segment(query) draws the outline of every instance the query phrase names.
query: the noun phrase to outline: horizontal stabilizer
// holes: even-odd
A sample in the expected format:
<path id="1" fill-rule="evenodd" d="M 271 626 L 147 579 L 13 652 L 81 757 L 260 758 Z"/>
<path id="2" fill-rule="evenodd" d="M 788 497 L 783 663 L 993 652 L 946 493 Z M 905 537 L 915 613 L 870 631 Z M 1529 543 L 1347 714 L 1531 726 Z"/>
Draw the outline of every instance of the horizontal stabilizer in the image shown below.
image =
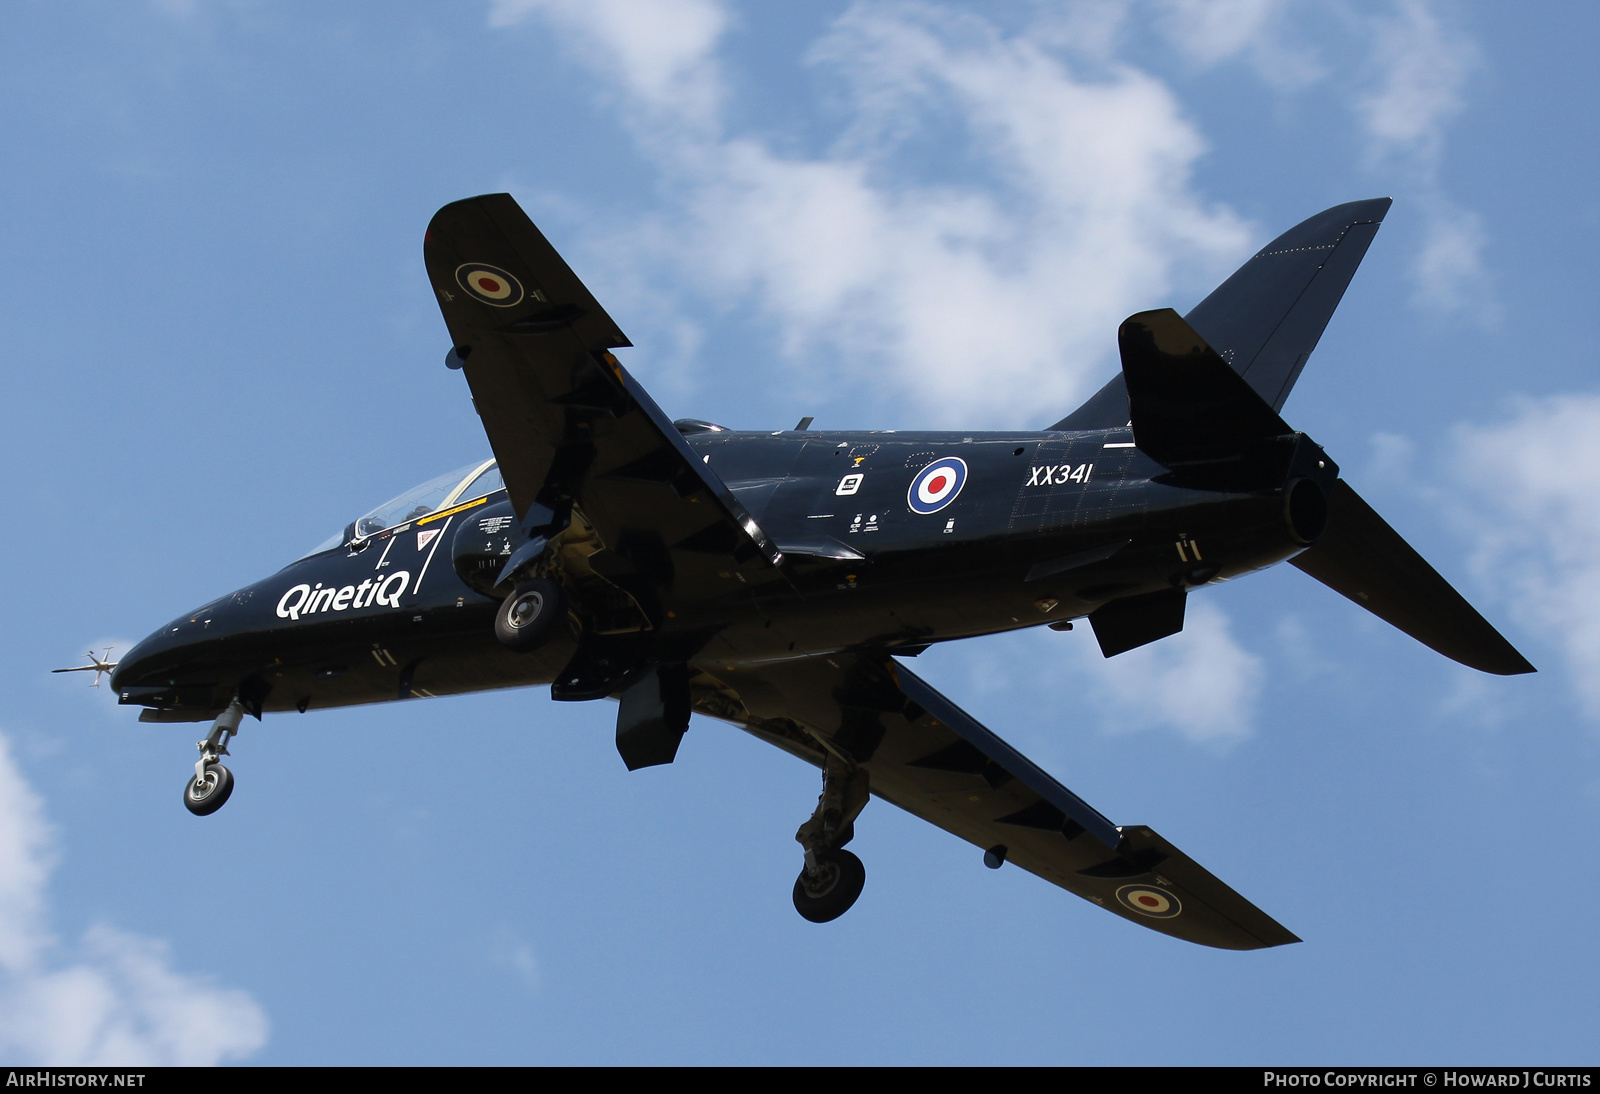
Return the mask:
<path id="1" fill-rule="evenodd" d="M 1314 546 L 1291 560 L 1294 566 L 1436 651 L 1460 663 L 1492 674 L 1511 675 L 1535 672 L 1535 668 L 1341 478 L 1333 489 L 1326 531 Z"/>
<path id="2" fill-rule="evenodd" d="M 1142 451 L 1167 466 L 1233 457 L 1253 442 L 1287 434 L 1293 431 L 1190 325 L 1172 309 L 1160 309 L 1132 315 L 1120 326 L 1118 336 L 1134 439 Z"/>

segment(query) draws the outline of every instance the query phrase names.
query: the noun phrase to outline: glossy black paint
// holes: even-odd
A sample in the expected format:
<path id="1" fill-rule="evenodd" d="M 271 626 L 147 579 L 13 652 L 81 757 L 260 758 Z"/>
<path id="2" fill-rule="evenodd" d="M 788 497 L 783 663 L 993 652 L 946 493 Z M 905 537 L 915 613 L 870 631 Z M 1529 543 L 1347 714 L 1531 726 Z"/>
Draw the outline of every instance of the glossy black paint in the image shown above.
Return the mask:
<path id="1" fill-rule="evenodd" d="M 1302 549 L 1290 526 L 1282 486 L 1250 493 L 1219 493 L 1161 483 L 1168 470 L 1131 446 L 1128 430 L 1081 433 L 702 432 L 686 438 L 784 552 L 793 587 L 756 597 L 736 588 L 680 612 L 679 630 L 700 634 L 698 648 L 673 651 L 689 660 L 742 665 L 863 647 L 889 650 L 1083 617 L 1109 600 L 1235 576 L 1282 560 Z M 112 681 L 123 701 L 171 711 L 166 717 L 212 717 L 248 678 L 268 684 L 264 711 L 301 710 L 552 682 L 574 646 L 565 636 L 531 657 L 502 651 L 492 637 L 495 568 L 521 544 L 503 490 L 350 545 L 312 556 L 172 621 L 123 657 Z M 948 455 L 962 458 L 969 471 L 957 497 L 931 515 L 913 512 L 906 494 L 918 470 Z M 616 611 L 605 600 L 615 590 L 575 561 L 554 571 L 571 589 L 580 620 Z M 1114 546 L 1108 557 L 1028 580 L 1030 572 Z M 828 551 L 859 554 L 861 558 L 825 558 Z"/>
<path id="2" fill-rule="evenodd" d="M 1298 568 L 1446 655 L 1490 673 L 1532 672 L 1532 667 L 1346 484 L 1327 453 L 1277 415 L 1389 206 L 1386 198 L 1340 206 L 1309 219 L 1264 248 L 1185 319 L 1166 309 L 1132 315 L 1117 332 L 1123 371 L 1054 429 L 1031 432 L 890 432 L 735 431 L 691 418 L 672 423 L 610 351 L 629 340 L 507 194 L 446 205 L 430 223 L 423 254 L 453 344 L 445 363 L 465 377 L 505 487 L 477 497 L 440 492 L 437 512 L 410 506 L 439 483 L 390 504 L 410 515 L 387 529 L 388 507 L 350 523 L 343 542 L 172 621 L 120 658 L 112 684 L 146 721 L 206 721 L 236 699 L 247 712 L 300 711 L 547 683 L 556 701 L 618 697 L 617 749 L 629 769 L 672 762 L 691 711 L 727 720 L 825 771 L 825 796 L 801 832 L 810 877 L 851 839 L 854 818 L 871 795 L 891 802 L 984 850 L 991 865 L 1010 862 L 1133 922 L 1188 941 L 1237 950 L 1281 945 L 1298 939 L 1149 828 L 1115 825 L 914 674 L 903 661 L 937 642 L 1087 618 L 1109 657 L 1181 631 L 1189 590 L 1291 559 Z M 512 651 L 495 637 L 496 612 L 520 583 L 568 611 L 532 650 Z"/>

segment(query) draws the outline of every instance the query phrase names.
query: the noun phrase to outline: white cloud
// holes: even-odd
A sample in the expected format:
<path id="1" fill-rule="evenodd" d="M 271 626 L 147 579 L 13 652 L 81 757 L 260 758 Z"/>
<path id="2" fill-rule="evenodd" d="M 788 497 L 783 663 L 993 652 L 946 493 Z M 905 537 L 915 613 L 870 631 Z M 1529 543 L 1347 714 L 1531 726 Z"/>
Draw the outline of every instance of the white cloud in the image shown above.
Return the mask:
<path id="1" fill-rule="evenodd" d="M 1476 45 L 1441 22 L 1426 0 L 1398 0 L 1391 15 L 1374 17 L 1370 23 L 1375 40 L 1374 57 L 1378 86 L 1358 101 L 1357 109 L 1378 153 L 1408 155 L 1429 168 L 1435 164 L 1443 142 L 1445 125 L 1463 109 L 1462 89 L 1480 59 Z"/>
<path id="2" fill-rule="evenodd" d="M 1166 35 L 1182 50 L 1203 63 L 1214 63 L 1237 55 L 1261 41 L 1282 8 L 1281 0 L 1165 0 L 1156 6 Z"/>
<path id="3" fill-rule="evenodd" d="M 1452 202 L 1438 181 L 1447 125 L 1464 109 L 1464 88 L 1482 60 L 1476 44 L 1443 22 L 1427 0 L 1396 0 L 1391 13 L 1371 17 L 1365 22 L 1372 39 L 1372 89 L 1355 102 L 1375 162 L 1410 176 L 1416 189 L 1412 199 L 1423 214 L 1423 238 L 1411 264 L 1415 303 L 1427 309 L 1454 313 L 1475 311 L 1482 322 L 1493 322 L 1497 313 L 1482 256 L 1487 237 L 1481 216 Z"/>
<path id="4" fill-rule="evenodd" d="M 571 35 L 587 64 L 621 82 L 636 104 L 651 113 L 672 113 L 678 126 L 702 126 L 715 122 L 722 86 L 708 60 L 730 19 L 716 0 L 492 0 L 490 26 L 508 27 L 538 14 Z"/>
<path id="5" fill-rule="evenodd" d="M 266 1043 L 267 1019 L 258 1004 L 244 991 L 216 987 L 209 978 L 174 971 L 167 944 L 98 925 L 86 932 L 74 960 L 59 960 L 59 949 L 48 931 L 45 891 L 53 863 L 52 838 L 40 800 L 12 761 L 9 740 L 0 735 L 0 1053 L 18 1064 L 147 1066 L 212 1064 L 249 1055 Z"/>
<path id="6" fill-rule="evenodd" d="M 1070 636 L 1039 628 L 988 637 L 979 642 L 938 645 L 923 655 L 916 670 L 934 682 L 960 678 L 974 713 L 1007 701 L 1035 711 L 1058 711 L 1064 696 L 1071 696 L 1072 723 L 1096 725 L 1106 733 L 1169 732 L 1206 747 L 1227 747 L 1252 734 L 1264 677 L 1263 659 L 1241 647 L 1233 636 L 1228 615 L 1202 591 L 1190 595 L 1183 632 L 1108 659 L 1102 656 L 1088 619 L 1079 620 Z M 1027 738 L 1027 750 L 1046 767 L 1067 765 L 1057 727 Z M 995 724 L 1002 737 L 1011 737 L 1015 727 Z"/>
<path id="7" fill-rule="evenodd" d="M 1482 219 L 1478 214 L 1458 207 L 1438 193 L 1424 200 L 1423 208 L 1425 233 L 1422 245 L 1413 262 L 1416 302 L 1441 311 L 1454 312 L 1476 307 L 1483 321 L 1492 322 L 1499 314 L 1488 288 L 1488 277 L 1482 255 L 1486 240 Z"/>
<path id="8" fill-rule="evenodd" d="M 51 940 L 45 925 L 45 888 L 53 863 L 51 832 L 45 820 L 42 803 L 11 760 L 9 742 L 0 737 L 0 969 L 15 970 L 27 967 Z"/>
<path id="9" fill-rule="evenodd" d="M 501 928 L 491 947 L 491 956 L 494 963 L 509 971 L 525 990 L 536 992 L 540 986 L 540 969 L 537 955 L 530 944 L 518 934 L 508 928 Z"/>
<path id="10" fill-rule="evenodd" d="M 1550 636 L 1562 651 L 1572 684 L 1589 717 L 1600 718 L 1600 556 L 1593 546 L 1600 541 L 1600 395 L 1569 395 L 1525 402 L 1510 420 L 1489 426 L 1459 427 L 1450 464 L 1458 475 L 1459 497 L 1466 499 L 1465 522 L 1477 541 L 1476 569 L 1505 589 L 1512 613 L 1527 629 Z"/>
<path id="11" fill-rule="evenodd" d="M 617 72 L 601 67 L 632 100 L 635 138 L 667 176 L 679 205 L 656 232 L 659 259 L 693 274 L 672 279 L 715 291 L 723 306 L 750 300 L 774 323 L 786 354 L 812 367 L 846 370 L 913 404 L 923 417 L 950 423 L 1014 425 L 1062 414 L 1105 375 L 1118 321 L 1134 310 L 1166 303 L 1178 265 L 1223 275 L 1248 249 L 1246 228 L 1231 212 L 1205 204 L 1190 188 L 1190 170 L 1206 146 L 1163 82 L 1125 65 L 1089 79 L 1023 36 L 1007 37 L 981 18 L 920 4 L 862 3 L 848 10 L 811 52 L 812 65 L 838 80 L 851 121 L 832 151 L 810 156 L 781 153 L 757 137 L 726 134 L 714 114 L 664 108 L 677 101 L 641 72 L 673 71 L 697 86 L 721 86 L 709 29 L 644 61 L 613 19 L 587 6 L 516 6 L 545 14 L 593 57 L 599 41 L 621 64 Z M 946 140 L 960 134 L 941 154 L 983 177 L 964 185 L 919 183 L 895 155 L 907 140 Z M 695 103 L 720 102 L 721 92 L 704 91 Z"/>
<path id="12" fill-rule="evenodd" d="M 1350 100 L 1373 167 L 1391 176 L 1398 173 L 1411 190 L 1403 196 L 1411 215 L 1422 214 L 1422 238 L 1410 261 L 1415 303 L 1425 309 L 1450 313 L 1475 312 L 1483 322 L 1493 322 L 1497 314 L 1483 258 L 1486 235 L 1482 217 L 1452 201 L 1438 181 L 1448 125 L 1464 110 L 1467 83 L 1482 61 L 1476 44 L 1448 24 L 1428 0 L 1396 0 L 1384 9 L 1344 10 L 1343 26 L 1368 46 L 1351 61 L 1349 50 L 1323 48 L 1329 55 L 1344 58 L 1331 88 L 1366 87 Z M 1204 67 L 1235 60 L 1248 64 L 1264 81 L 1286 92 L 1320 82 L 1333 71 L 1308 47 L 1289 44 L 1291 35 L 1312 36 L 1312 19 L 1341 9 L 1290 4 L 1287 0 L 1153 0 L 1157 26 L 1175 49 Z"/>
<path id="13" fill-rule="evenodd" d="M 1290 5 L 1286 0 L 1155 0 L 1156 25 L 1175 48 L 1203 67 L 1238 58 L 1248 63 L 1262 79 L 1283 90 L 1295 89 L 1317 82 L 1327 74 L 1327 69 L 1307 48 L 1291 45 L 1287 39 Z"/>
<path id="14" fill-rule="evenodd" d="M 1250 734 L 1264 675 L 1261 659 L 1235 643 L 1226 613 L 1198 593 L 1190 596 L 1183 633 L 1108 659 L 1087 662 L 1083 669 L 1095 680 L 1104 719 L 1114 730 L 1173 729 L 1192 741 L 1226 746 Z M 1086 656 L 1100 657 L 1086 642 L 1080 646 Z"/>

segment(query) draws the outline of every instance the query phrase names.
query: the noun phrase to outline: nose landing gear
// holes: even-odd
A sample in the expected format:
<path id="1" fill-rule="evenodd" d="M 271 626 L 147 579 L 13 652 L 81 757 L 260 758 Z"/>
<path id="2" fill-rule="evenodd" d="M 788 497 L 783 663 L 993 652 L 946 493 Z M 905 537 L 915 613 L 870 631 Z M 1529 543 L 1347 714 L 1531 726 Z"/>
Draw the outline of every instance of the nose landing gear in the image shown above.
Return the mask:
<path id="1" fill-rule="evenodd" d="M 793 888 L 793 901 L 798 913 L 810 922 L 823 923 L 837 918 L 850 909 L 863 891 L 866 870 L 858 857 L 843 848 L 853 837 L 853 822 L 870 798 L 867 772 L 832 755 L 823 770 L 823 789 L 812 817 L 797 831 L 796 838 L 804 850 L 805 864 Z"/>
<path id="2" fill-rule="evenodd" d="M 203 816 L 213 813 L 222 807 L 230 797 L 234 784 L 233 776 L 229 769 L 218 762 L 221 756 L 228 755 L 227 741 L 236 734 L 245 709 L 237 697 L 216 719 L 206 739 L 196 743 L 201 755 L 195 766 L 195 773 L 188 782 L 183 797 L 185 807 L 193 814 Z"/>

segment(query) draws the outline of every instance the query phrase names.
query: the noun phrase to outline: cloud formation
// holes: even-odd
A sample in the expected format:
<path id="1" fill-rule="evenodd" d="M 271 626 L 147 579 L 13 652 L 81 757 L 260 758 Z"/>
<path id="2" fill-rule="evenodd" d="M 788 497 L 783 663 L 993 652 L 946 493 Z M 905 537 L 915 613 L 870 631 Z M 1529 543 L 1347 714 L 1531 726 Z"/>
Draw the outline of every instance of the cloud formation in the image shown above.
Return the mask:
<path id="1" fill-rule="evenodd" d="M 53 840 L 40 800 L 14 763 L 8 739 L 0 734 L 0 1052 L 17 1064 L 80 1066 L 209 1065 L 250 1055 L 265 1043 L 269 1024 L 260 1006 L 244 991 L 217 987 L 209 978 L 175 971 L 167 944 L 98 924 L 86 932 L 74 958 L 64 960 L 47 924 L 46 888 L 53 863 Z"/>
<path id="2" fill-rule="evenodd" d="M 1478 311 L 1485 319 L 1493 320 L 1492 293 L 1482 255 L 1487 237 L 1481 217 L 1452 200 L 1440 178 L 1448 127 L 1465 107 L 1467 84 L 1483 63 L 1477 45 L 1449 24 L 1430 0 L 1395 0 L 1387 6 L 1345 9 L 1292 4 L 1284 0 L 1152 0 L 1156 26 L 1176 50 L 1204 68 L 1238 60 L 1281 93 L 1295 93 L 1316 85 L 1346 99 L 1373 170 L 1405 183 L 1422 221 L 1422 239 L 1410 263 L 1416 305 L 1442 312 Z M 1313 19 L 1324 23 L 1320 51 L 1307 44 L 1318 37 Z"/>
<path id="3" fill-rule="evenodd" d="M 1476 309 L 1487 319 L 1493 319 L 1492 297 L 1482 254 L 1487 239 L 1480 216 L 1451 200 L 1439 178 L 1447 125 L 1463 110 L 1465 84 L 1481 64 L 1480 52 L 1471 40 L 1450 28 L 1426 0 L 1397 0 L 1390 13 L 1371 16 L 1365 22 L 1372 41 L 1370 90 L 1354 104 L 1369 140 L 1369 149 L 1376 163 L 1401 169 L 1417 186 L 1424 223 L 1424 240 L 1412 264 L 1416 304 L 1449 313 Z"/>
<path id="4" fill-rule="evenodd" d="M 1600 559 L 1593 547 L 1600 539 L 1600 395 L 1577 394 L 1527 401 L 1506 422 L 1458 428 L 1450 465 L 1459 479 L 1458 495 L 1469 508 L 1467 523 L 1478 541 L 1474 568 L 1508 590 L 1511 612 L 1524 627 L 1553 639 L 1562 653 L 1571 683 L 1588 717 L 1600 719 Z"/>
<path id="5" fill-rule="evenodd" d="M 1225 748 L 1252 735 L 1265 675 L 1263 659 L 1238 644 L 1227 615 L 1204 590 L 1190 595 L 1183 632 L 1108 659 L 1103 657 L 1087 620 L 1081 620 L 1070 636 L 1037 629 L 988 638 L 977 644 L 957 644 L 922 655 L 944 673 L 964 676 L 976 696 L 970 709 L 983 710 L 985 694 L 1002 695 L 1039 711 L 1060 711 L 1063 696 L 1071 696 L 1072 722 L 1095 725 L 1105 733 L 1166 732 L 1211 748 Z M 1053 734 L 1030 742 L 1028 750 L 1044 763 L 1053 759 L 1060 742 Z M 1006 726 L 993 726 L 1005 737 L 1012 730 Z"/>
<path id="6" fill-rule="evenodd" d="M 1377 86 L 1357 100 L 1357 110 L 1379 153 L 1406 156 L 1432 168 L 1442 151 L 1446 125 L 1463 109 L 1463 85 L 1480 62 L 1478 50 L 1470 40 L 1446 26 L 1426 0 L 1397 0 L 1390 13 L 1372 16 L 1369 26 L 1374 40 L 1373 61 Z"/>
<path id="7" fill-rule="evenodd" d="M 847 122 L 834 146 L 813 156 L 778 150 L 761 137 L 729 133 L 717 41 L 726 19 L 703 0 L 678 0 L 686 31 L 650 37 L 610 15 L 610 7 L 543 0 L 501 0 L 492 16 L 502 26 L 537 11 L 570 40 L 625 99 L 625 115 L 642 150 L 660 167 L 679 206 L 661 232 L 660 259 L 688 266 L 723 307 L 750 301 L 774 325 L 786 354 L 815 368 L 844 368 L 915 406 L 922 420 L 998 425 L 1042 424 L 1068 411 L 1110 369 L 1116 325 L 1128 312 L 1165 302 L 1178 266 L 1224 274 L 1249 249 L 1247 228 L 1233 213 L 1201 202 L 1190 186 L 1190 172 L 1206 145 L 1163 82 L 1125 65 L 1087 77 L 1024 35 L 1008 36 L 982 18 L 924 4 L 863 3 L 849 9 L 811 50 L 810 65 L 836 85 Z M 919 181 L 906 149 L 952 130 L 963 135 L 939 154 L 974 182 Z M 670 23 L 667 0 L 650 8 Z"/>
<path id="8" fill-rule="evenodd" d="M 1201 593 L 1190 596 L 1183 633 L 1104 660 L 1089 642 L 1079 644 L 1088 661 L 1082 668 L 1093 680 L 1104 722 L 1115 732 L 1167 728 L 1194 742 L 1226 746 L 1250 734 L 1264 676 L 1262 660 L 1235 642 L 1227 615 Z"/>
<path id="9" fill-rule="evenodd" d="M 1280 90 L 1294 90 L 1313 84 L 1327 75 L 1328 69 L 1308 47 L 1291 42 L 1291 5 L 1285 0 L 1152 0 L 1156 26 L 1174 48 L 1204 68 L 1237 59 L 1243 60 L 1263 79 Z"/>
<path id="10" fill-rule="evenodd" d="M 1409 176 L 1425 234 L 1413 263 L 1415 301 L 1430 310 L 1491 312 L 1482 254 L 1487 235 L 1480 217 L 1450 200 L 1437 178 L 1445 134 L 1479 61 L 1476 48 L 1423 0 L 1333 18 L 1345 41 L 1336 67 L 1305 43 L 1328 17 L 1282 0 L 1157 0 L 1073 7 L 1012 34 L 969 10 L 927 3 L 863 0 L 848 9 L 807 52 L 811 71 L 828 84 L 841 121 L 834 141 L 812 153 L 734 126 L 721 43 L 735 19 L 717 0 L 494 0 L 489 21 L 498 28 L 538 19 L 594 70 L 642 152 L 659 170 L 671 208 L 629 242 L 630 260 L 648 250 L 669 273 L 648 282 L 701 293 L 722 310 L 751 305 L 770 324 L 786 357 L 822 380 L 845 374 L 904 405 L 924 423 L 994 426 L 1043 425 L 1070 409 L 1114 367 L 1112 330 L 1129 312 L 1168 303 L 1186 309 L 1245 256 L 1257 231 L 1197 192 L 1191 175 L 1208 145 L 1167 82 L 1117 56 L 1136 14 L 1200 67 L 1240 61 L 1281 94 L 1317 85 L 1346 101 L 1377 167 Z"/>

